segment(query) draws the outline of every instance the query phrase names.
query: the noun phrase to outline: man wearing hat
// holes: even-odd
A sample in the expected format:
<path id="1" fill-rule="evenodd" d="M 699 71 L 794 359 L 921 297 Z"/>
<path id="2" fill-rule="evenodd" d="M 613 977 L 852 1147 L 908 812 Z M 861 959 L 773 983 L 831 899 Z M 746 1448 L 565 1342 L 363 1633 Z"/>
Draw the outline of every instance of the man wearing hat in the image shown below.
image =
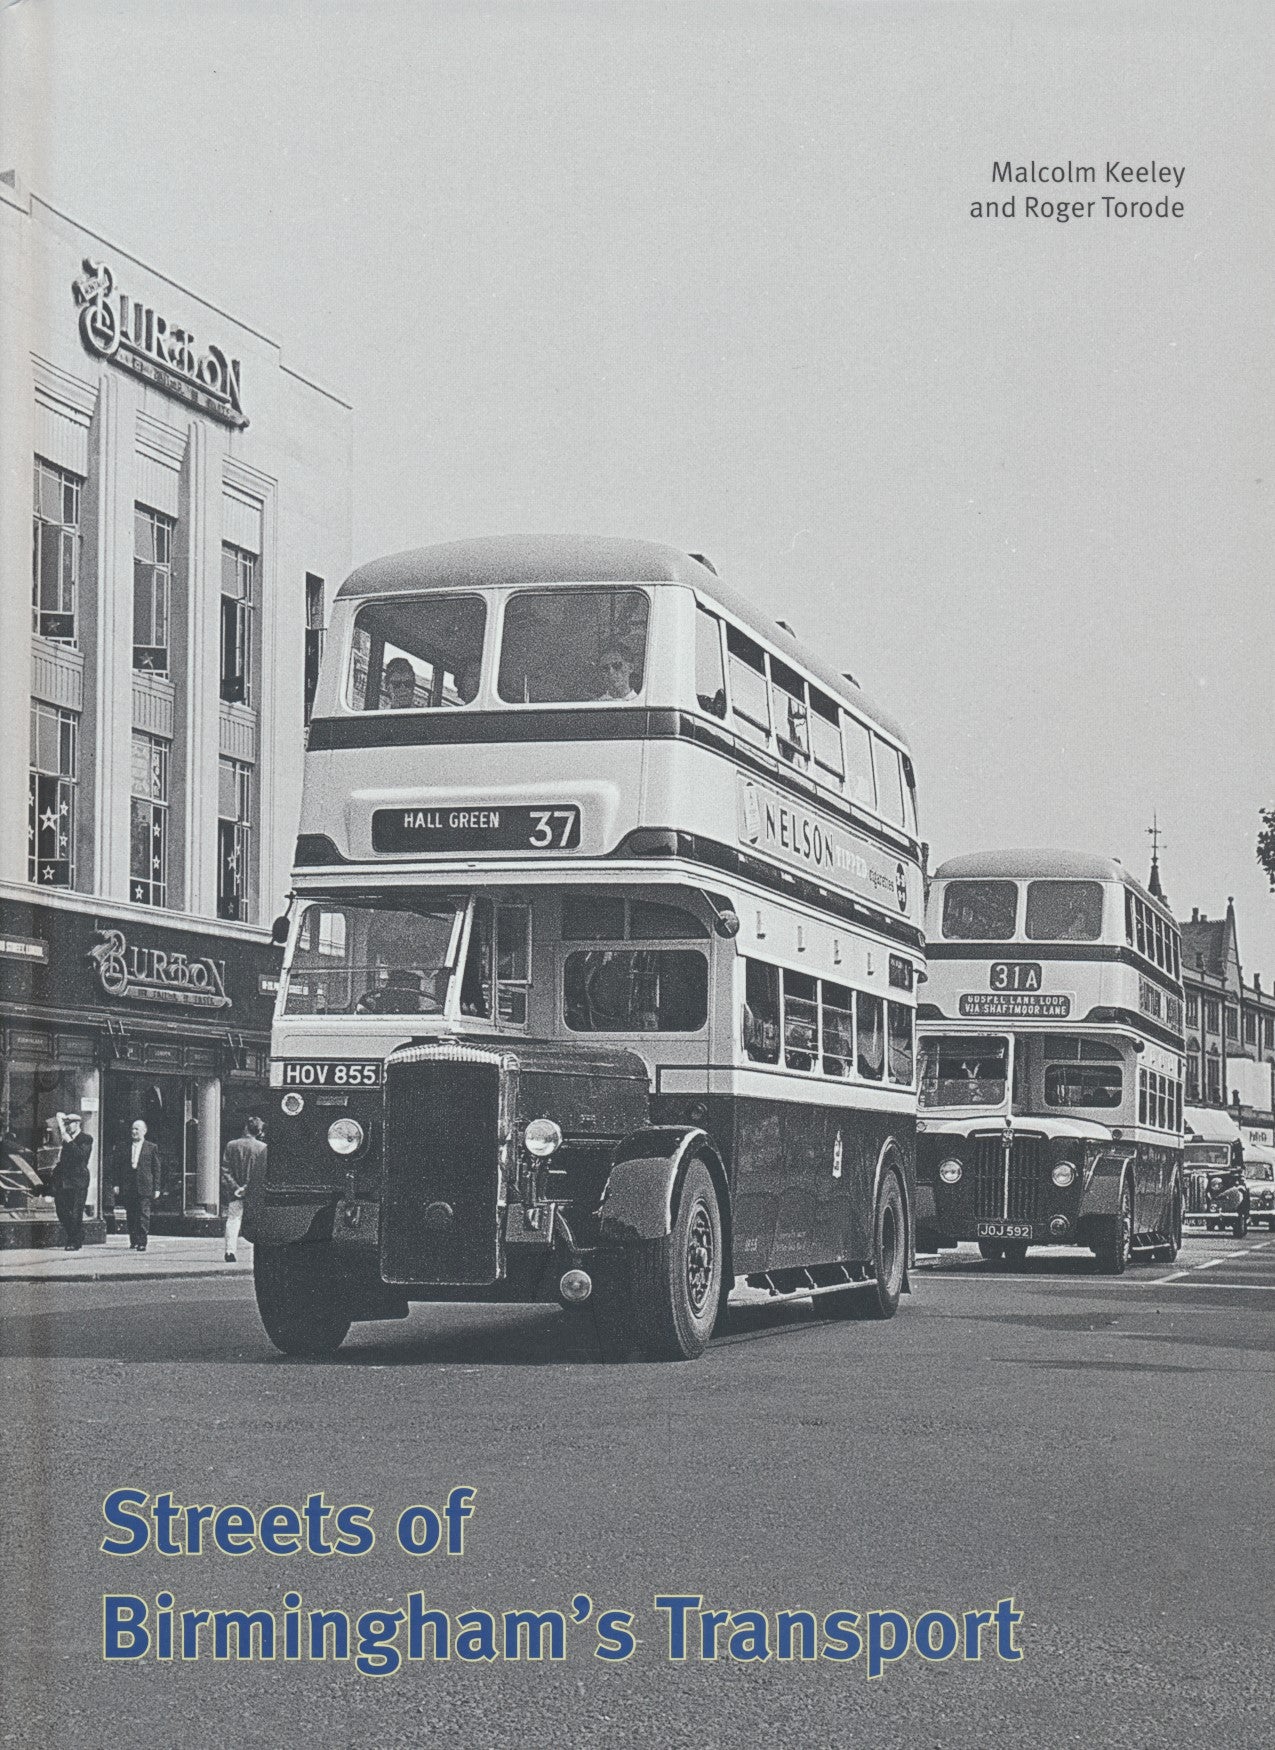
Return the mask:
<path id="1" fill-rule="evenodd" d="M 57 1113 L 56 1119 L 62 1142 L 60 1153 L 51 1177 L 56 1213 L 66 1237 L 65 1250 L 82 1250 L 85 1204 L 90 1182 L 89 1162 L 94 1144 L 92 1137 L 83 1127 L 79 1113 Z"/>

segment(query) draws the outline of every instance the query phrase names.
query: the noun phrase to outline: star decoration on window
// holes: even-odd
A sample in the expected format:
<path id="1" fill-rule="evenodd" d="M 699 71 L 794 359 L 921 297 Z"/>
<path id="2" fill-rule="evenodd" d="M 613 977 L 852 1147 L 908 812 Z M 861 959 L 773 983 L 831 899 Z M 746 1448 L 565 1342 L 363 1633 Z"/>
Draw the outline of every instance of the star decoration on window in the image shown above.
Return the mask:
<path id="1" fill-rule="evenodd" d="M 40 825 L 46 831 L 52 832 L 57 828 L 59 821 L 58 813 L 50 806 L 40 815 Z"/>

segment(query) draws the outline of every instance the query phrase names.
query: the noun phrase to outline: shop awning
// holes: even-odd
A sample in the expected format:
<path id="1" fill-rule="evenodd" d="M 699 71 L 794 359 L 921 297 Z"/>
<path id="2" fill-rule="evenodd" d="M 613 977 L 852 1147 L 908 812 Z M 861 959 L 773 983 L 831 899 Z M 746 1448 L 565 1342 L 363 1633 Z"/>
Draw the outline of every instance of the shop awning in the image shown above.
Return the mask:
<path id="1" fill-rule="evenodd" d="M 1223 1111 L 1213 1108 L 1197 1108 L 1188 1106 L 1184 1110 L 1184 1124 L 1188 1139 L 1209 1143 L 1230 1144 L 1241 1140 L 1241 1133 L 1235 1121 Z"/>

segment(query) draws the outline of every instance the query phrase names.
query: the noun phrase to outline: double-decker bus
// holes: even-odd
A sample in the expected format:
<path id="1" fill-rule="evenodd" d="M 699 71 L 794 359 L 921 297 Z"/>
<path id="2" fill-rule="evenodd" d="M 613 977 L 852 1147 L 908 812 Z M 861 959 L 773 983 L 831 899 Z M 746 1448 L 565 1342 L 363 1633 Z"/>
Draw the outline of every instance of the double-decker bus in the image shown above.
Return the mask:
<path id="1" fill-rule="evenodd" d="M 331 1352 L 355 1321 L 406 1315 L 410 1301 L 551 1299 L 592 1308 L 609 1351 L 686 1359 L 701 1353 L 737 1277 L 775 1294 L 828 1293 L 830 1306 L 890 1316 L 908 1285 L 915 1195 L 915 998 L 923 957 L 921 864 L 912 766 L 903 732 L 844 676 L 725 586 L 706 562 L 652 542 L 542 538 L 485 538 L 408 552 L 362 566 L 335 599 L 309 737 L 287 949 L 274 1026 L 268 1167 L 248 1199 L 258 1304 L 268 1335 L 285 1352 Z"/>
<path id="2" fill-rule="evenodd" d="M 953 858 L 936 869 L 927 907 L 928 981 L 918 1013 L 921 1067 L 918 1128 L 918 1247 L 929 1252 L 975 1240 L 985 1260 L 1020 1263 L 1031 1244 L 1088 1246 L 1104 1272 L 1122 1274 L 1136 1248 L 1170 1261 L 1180 1248 L 1183 1219 L 1183 1006 L 1179 933 L 1170 910 L 1113 859 L 1062 851 L 990 852 Z"/>

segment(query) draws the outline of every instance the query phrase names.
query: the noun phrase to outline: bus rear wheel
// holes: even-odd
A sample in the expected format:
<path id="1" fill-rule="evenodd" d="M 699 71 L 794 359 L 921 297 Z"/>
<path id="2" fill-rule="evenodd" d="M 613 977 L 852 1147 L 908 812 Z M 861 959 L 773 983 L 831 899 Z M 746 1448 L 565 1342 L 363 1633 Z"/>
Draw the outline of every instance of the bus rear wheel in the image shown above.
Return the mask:
<path id="1" fill-rule="evenodd" d="M 1182 1244 L 1183 1224 L 1183 1201 L 1180 1191 L 1174 1198 L 1167 1240 L 1153 1249 L 1151 1253 L 1151 1261 L 1172 1263 L 1176 1260 Z"/>
<path id="2" fill-rule="evenodd" d="M 254 1245 L 254 1284 L 259 1315 L 270 1342 L 284 1354 L 301 1357 L 321 1357 L 335 1353 L 345 1340 L 352 1322 L 341 1297 L 313 1266 L 313 1259 L 302 1255 L 311 1248 L 259 1244 Z"/>
<path id="3" fill-rule="evenodd" d="M 844 1317 L 883 1320 L 893 1317 L 898 1307 L 907 1259 L 907 1229 L 904 1196 L 898 1170 L 894 1165 L 887 1165 L 882 1171 L 873 1214 L 872 1276 L 869 1282 L 828 1296 L 828 1309 Z"/>
<path id="4" fill-rule="evenodd" d="M 1133 1195 L 1127 1180 L 1122 1187 L 1118 1214 L 1101 1218 L 1093 1247 L 1099 1272 L 1108 1275 L 1123 1275 L 1131 1258 L 1134 1226 Z"/>
<path id="5" fill-rule="evenodd" d="M 692 1360 L 702 1355 L 712 1335 L 722 1297 L 723 1263 L 722 1219 L 713 1180 L 706 1165 L 697 1158 L 690 1163 L 682 1184 L 675 1225 L 667 1236 L 635 1247 L 627 1254 L 627 1297 L 631 1319 L 632 1345 L 644 1360 Z"/>

